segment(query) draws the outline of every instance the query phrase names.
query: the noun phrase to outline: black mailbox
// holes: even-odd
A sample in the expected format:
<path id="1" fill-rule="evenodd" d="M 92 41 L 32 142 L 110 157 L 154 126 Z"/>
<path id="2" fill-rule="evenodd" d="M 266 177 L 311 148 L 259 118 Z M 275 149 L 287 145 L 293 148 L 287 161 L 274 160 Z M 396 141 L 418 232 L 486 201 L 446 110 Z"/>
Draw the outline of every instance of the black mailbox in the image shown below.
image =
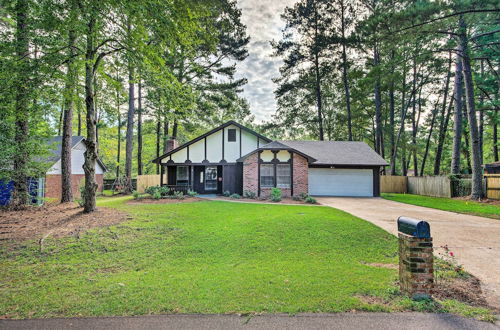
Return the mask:
<path id="1" fill-rule="evenodd" d="M 430 227 L 428 222 L 416 219 L 400 216 L 397 221 L 398 225 L 398 231 L 418 238 L 430 238 Z"/>

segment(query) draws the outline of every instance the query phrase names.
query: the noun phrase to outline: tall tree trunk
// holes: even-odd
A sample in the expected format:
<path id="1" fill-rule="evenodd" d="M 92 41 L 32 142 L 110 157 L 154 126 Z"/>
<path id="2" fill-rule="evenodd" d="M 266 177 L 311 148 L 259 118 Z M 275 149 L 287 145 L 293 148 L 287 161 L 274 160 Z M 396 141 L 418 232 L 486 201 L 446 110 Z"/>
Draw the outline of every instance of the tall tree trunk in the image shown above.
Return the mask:
<path id="1" fill-rule="evenodd" d="M 142 138 L 142 110 L 143 112 L 142 105 L 142 84 L 140 79 L 139 78 L 138 87 L 138 113 L 137 132 L 138 136 L 137 137 L 137 144 L 138 142 L 137 151 L 137 157 L 138 175 L 142 175 L 143 170 L 142 157 L 142 149 L 143 145 Z"/>
<path id="2" fill-rule="evenodd" d="M 391 80 L 389 90 L 389 108 L 390 132 L 391 158 L 390 171 L 390 175 L 396 175 L 396 167 L 395 160 L 396 160 L 393 156 L 395 152 L 395 91 L 394 80 L 392 77 Z M 391 62 L 394 61 L 395 54 L 394 49 L 391 53 Z M 394 160 L 394 165 L 393 163 Z"/>
<path id="3" fill-rule="evenodd" d="M 342 71 L 346 105 L 347 117 L 348 140 L 351 141 L 353 140 L 352 133 L 352 122 L 351 113 L 350 94 L 350 90 L 348 80 L 348 67 L 346 50 L 345 27 L 345 9 L 344 0 L 341 0 L 340 4 L 341 10 L 341 22 L 342 44 L 342 65 L 343 71 Z"/>
<path id="4" fill-rule="evenodd" d="M 453 139 L 452 155 L 451 164 L 451 173 L 455 175 L 460 174 L 460 156 L 462 133 L 462 125 L 463 117 L 462 119 L 463 97 L 463 84 L 462 63 L 461 59 L 460 54 L 456 54 L 455 63 L 455 68 L 454 89 L 453 94 L 454 104 L 454 121 L 453 132 L 454 130 Z"/>
<path id="5" fill-rule="evenodd" d="M 176 138 L 177 140 L 178 128 L 178 123 L 177 119 L 175 119 L 173 125 L 172 130 L 172 134 L 171 138 L 175 140 Z"/>
<path id="6" fill-rule="evenodd" d="M 121 115 L 119 109 L 119 104 L 118 107 L 118 125 L 117 140 L 118 144 L 117 149 L 117 157 L 116 162 L 117 160 L 116 173 L 116 178 L 118 178 L 120 177 L 120 173 L 121 149 Z"/>
<path id="7" fill-rule="evenodd" d="M 382 138 L 382 114 L 381 103 L 380 82 L 380 78 L 378 74 L 375 81 L 374 91 L 375 111 L 375 126 L 376 124 L 375 139 L 376 143 L 375 147 L 375 151 L 380 154 L 382 154 L 383 143 Z M 376 44 L 374 47 L 374 67 L 377 68 L 379 64 L 379 56 L 377 46 Z"/>
<path id="8" fill-rule="evenodd" d="M 14 142 L 16 148 L 13 159 L 13 179 L 14 183 L 13 204 L 18 207 L 27 204 L 28 200 L 28 188 L 27 184 L 28 176 L 28 169 L 27 164 L 29 157 L 28 139 L 29 135 L 29 104 L 30 100 L 29 91 L 29 30 L 28 18 L 29 0 L 17 0 L 15 7 L 16 17 L 16 64 L 15 117 L 15 133 Z"/>
<path id="9" fill-rule="evenodd" d="M 438 102 L 437 101 L 432 112 L 431 116 L 431 121 L 429 129 L 429 133 L 426 141 L 426 145 L 424 155 L 422 161 L 420 172 L 420 176 L 423 176 L 424 174 L 426 162 L 427 159 L 430 146 L 430 142 L 432 137 L 432 135 L 434 128 L 438 110 Z"/>
<path id="10" fill-rule="evenodd" d="M 479 146 L 480 160 L 481 164 L 483 163 L 484 153 L 483 148 L 484 150 L 484 108 L 483 110 L 484 102 L 484 94 L 480 92 L 479 101 L 479 109 L 480 107 L 479 116 Z M 480 65 L 481 78 L 484 79 L 484 65 L 483 60 L 481 60 Z"/>
<path id="11" fill-rule="evenodd" d="M 161 131 L 161 116 L 159 115 L 157 116 L 156 135 L 156 158 L 159 158 L 160 156 L 160 151 Z M 158 162 L 156 165 L 156 174 L 159 175 L 160 173 L 160 166 Z"/>
<path id="12" fill-rule="evenodd" d="M 134 74 L 134 70 L 133 65 L 129 62 L 129 104 L 127 118 L 126 143 L 125 168 L 126 185 L 125 190 L 126 193 L 131 193 L 133 189 L 132 184 L 132 163 L 133 141 L 134 114 L 135 110 L 135 95 Z"/>
<path id="13" fill-rule="evenodd" d="M 448 67 L 446 81 L 445 86 L 443 103 L 441 111 L 441 118 L 438 139 L 438 143 L 436 151 L 434 167 L 434 175 L 440 175 L 441 166 L 442 154 L 444 146 L 450 113 L 450 111 L 446 114 L 447 103 L 448 99 L 449 85 L 451 73 L 452 55 L 450 51 L 448 61 Z"/>
<path id="14" fill-rule="evenodd" d="M 317 108 L 318 118 L 319 138 L 320 142 L 324 140 L 323 115 L 322 110 L 322 95 L 321 86 L 320 82 L 321 82 L 319 62 L 319 57 L 318 34 L 318 15 L 316 6 L 314 7 L 315 13 L 315 39 L 314 59 L 315 81 L 315 87 Z"/>
<path id="15" fill-rule="evenodd" d="M 63 130 L 61 152 L 61 203 L 70 202 L 73 200 L 71 170 L 72 128 L 73 111 L 75 95 L 76 81 L 76 70 L 74 60 L 75 51 L 74 50 L 76 38 L 76 32 L 72 26 L 68 32 L 68 47 L 67 74 L 64 97 L 64 111 Z M 76 19 L 76 11 L 77 9 L 75 0 L 71 1 L 70 16 L 70 20 L 74 22 Z"/>
<path id="16" fill-rule="evenodd" d="M 416 109 L 417 109 L 417 94 L 416 89 L 417 79 L 417 67 L 416 60 L 414 57 L 413 64 L 413 91 L 412 114 L 411 121 L 412 119 L 412 140 L 411 153 L 413 160 L 413 164 L 414 176 L 418 176 L 418 169 L 417 152 L 416 147 L 417 149 L 417 140 L 416 142 L 417 134 Z"/>
<path id="17" fill-rule="evenodd" d="M 82 126 L 82 116 L 81 111 L 82 109 L 80 100 L 78 95 L 76 102 L 77 102 L 78 118 L 77 136 L 81 136 Z"/>
<path id="18" fill-rule="evenodd" d="M 167 151 L 168 142 L 166 142 L 170 139 L 169 132 L 169 123 L 167 119 L 168 118 L 164 118 L 163 127 L 163 152 L 166 153 Z"/>
<path id="19" fill-rule="evenodd" d="M 391 159 L 390 163 L 391 167 L 391 175 L 396 175 L 396 164 L 398 145 L 401 139 L 405 140 L 404 139 L 404 125 L 406 114 L 405 107 L 406 99 L 405 101 L 406 91 L 406 73 L 407 73 L 405 64 L 403 64 L 402 88 L 401 101 L 401 114 L 400 112 L 401 120 L 400 127 L 397 138 L 393 146 L 393 150 L 391 155 Z M 403 171 L 404 164 L 402 162 L 402 167 L 403 175 L 407 175 L 405 171 Z"/>
<path id="20" fill-rule="evenodd" d="M 462 52 L 462 63 L 463 67 L 466 102 L 468 116 L 471 147 L 472 173 L 472 188 L 471 199 L 476 200 L 481 199 L 483 194 L 482 179 L 482 172 L 480 156 L 479 136 L 476 116 L 474 94 L 474 88 L 469 53 L 467 36 L 466 34 L 467 28 L 466 23 L 462 16 L 459 17 L 459 27 L 460 31 L 459 35 Z"/>
<path id="21" fill-rule="evenodd" d="M 63 96 L 63 100 L 61 104 L 60 109 L 58 125 L 58 130 L 57 135 L 60 136 L 62 135 L 63 123 L 64 119 L 64 115 L 65 101 Z"/>
<path id="22" fill-rule="evenodd" d="M 496 120 L 493 123 L 493 151 L 494 161 L 497 162 L 499 161 L 498 142 L 498 125 Z M 495 114 L 495 119 L 496 119 L 496 115 Z"/>
<path id="23" fill-rule="evenodd" d="M 84 212 L 89 213 L 96 210 L 96 191 L 98 186 L 95 179 L 95 169 L 97 157 L 96 132 L 96 118 L 94 104 L 94 67 L 96 60 L 94 47 L 95 47 L 96 21 L 97 13 L 93 12 L 88 15 L 86 42 L 85 80 L 86 125 L 87 135 L 85 142 L 86 146 L 86 150 L 84 154 L 85 161 L 83 167 L 85 175 L 85 187 L 83 199 L 84 203 Z"/>

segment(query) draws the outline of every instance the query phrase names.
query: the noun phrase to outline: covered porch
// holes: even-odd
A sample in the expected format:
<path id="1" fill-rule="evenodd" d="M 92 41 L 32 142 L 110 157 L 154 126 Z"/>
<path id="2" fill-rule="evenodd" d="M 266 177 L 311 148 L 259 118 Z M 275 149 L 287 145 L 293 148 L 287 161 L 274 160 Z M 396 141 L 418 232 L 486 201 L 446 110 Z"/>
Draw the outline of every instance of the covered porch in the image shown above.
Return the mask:
<path id="1" fill-rule="evenodd" d="M 230 191 L 234 190 L 227 187 L 227 180 L 224 180 L 224 173 L 226 170 L 227 166 L 216 164 L 161 164 L 160 185 L 168 187 L 173 191 L 179 191 L 186 193 L 190 190 L 200 194 L 221 194 L 226 190 Z"/>

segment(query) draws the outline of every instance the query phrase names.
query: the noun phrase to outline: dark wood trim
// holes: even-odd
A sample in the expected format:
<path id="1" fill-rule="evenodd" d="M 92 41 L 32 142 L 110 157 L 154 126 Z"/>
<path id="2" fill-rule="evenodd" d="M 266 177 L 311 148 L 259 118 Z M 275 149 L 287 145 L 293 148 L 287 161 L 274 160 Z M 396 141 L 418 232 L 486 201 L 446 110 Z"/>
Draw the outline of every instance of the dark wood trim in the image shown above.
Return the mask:
<path id="1" fill-rule="evenodd" d="M 239 157 L 243 156 L 242 155 L 242 131 L 240 127 L 239 132 Z"/>
<path id="2" fill-rule="evenodd" d="M 223 128 L 222 131 L 222 160 L 226 159 L 225 158 L 225 148 L 224 150 L 225 144 L 225 128 Z"/>
<path id="3" fill-rule="evenodd" d="M 187 156 L 186 160 L 189 161 L 190 159 L 190 151 L 189 153 L 190 149 L 189 151 L 189 146 L 187 146 Z"/>
<path id="4" fill-rule="evenodd" d="M 205 136 L 204 141 L 204 160 L 207 160 L 207 140 Z"/>
<path id="5" fill-rule="evenodd" d="M 161 164 L 160 169 L 160 186 L 163 186 L 164 168 L 163 164 Z"/>
<path id="6" fill-rule="evenodd" d="M 380 169 L 379 167 L 373 169 L 373 196 L 376 197 L 380 197 Z"/>
<path id="7" fill-rule="evenodd" d="M 195 163 L 190 161 L 190 162 L 177 163 L 171 162 L 173 163 L 168 163 L 168 165 L 181 166 L 191 165 L 194 166 L 206 166 L 225 165 L 233 165 L 239 163 L 237 162 L 226 162 L 228 161 L 220 162 L 206 162 L 204 161 L 200 163 L 199 162 Z"/>
<path id="8" fill-rule="evenodd" d="M 194 166 L 190 166 L 190 172 L 189 185 L 194 188 Z"/>
<path id="9" fill-rule="evenodd" d="M 260 174 L 260 159 L 261 161 L 260 156 L 262 151 L 258 151 L 258 194 L 257 194 L 259 198 L 261 194 Z"/>
<path id="10" fill-rule="evenodd" d="M 260 146 L 260 139 L 261 138 L 257 137 L 257 148 L 261 147 Z"/>
<path id="11" fill-rule="evenodd" d="M 293 165 L 293 152 L 290 152 L 290 161 L 289 159 L 290 167 L 290 182 L 291 196 L 295 195 L 294 194 L 294 189 L 293 174 L 294 170 Z"/>
<path id="12" fill-rule="evenodd" d="M 155 163 L 168 156 L 171 154 L 176 152 L 187 146 L 199 141 L 208 136 L 214 133 L 231 125 L 233 125 L 250 133 L 258 138 L 268 142 L 269 144 L 272 140 L 246 127 L 236 122 L 231 120 L 207 132 L 188 142 L 187 142 L 180 146 L 172 150 L 153 160 L 152 162 Z"/>

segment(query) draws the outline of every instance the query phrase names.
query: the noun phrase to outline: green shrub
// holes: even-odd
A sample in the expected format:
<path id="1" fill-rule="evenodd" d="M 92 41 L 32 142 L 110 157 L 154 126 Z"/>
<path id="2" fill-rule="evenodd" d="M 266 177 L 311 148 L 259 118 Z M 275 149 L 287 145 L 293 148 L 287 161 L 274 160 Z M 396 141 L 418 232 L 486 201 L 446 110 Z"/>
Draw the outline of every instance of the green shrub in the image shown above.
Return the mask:
<path id="1" fill-rule="evenodd" d="M 167 187 L 165 186 L 161 186 L 163 187 L 159 187 L 159 189 L 158 189 L 161 195 L 162 196 L 166 196 L 170 194 L 171 194 L 171 190 Z"/>
<path id="2" fill-rule="evenodd" d="M 172 197 L 175 199 L 179 199 L 181 200 L 185 198 L 183 192 L 181 191 L 176 191 L 174 192 Z"/>
<path id="3" fill-rule="evenodd" d="M 132 193 L 134 199 L 136 200 L 140 198 L 140 193 L 138 191 L 134 190 Z"/>
<path id="4" fill-rule="evenodd" d="M 80 199 L 77 199 L 77 202 L 80 207 L 83 207 L 85 202 L 85 188 L 84 186 L 80 186 L 79 188 L 80 192 L 80 197 L 81 195 Z"/>
<path id="5" fill-rule="evenodd" d="M 223 196 L 228 197 L 230 197 L 231 193 L 228 191 L 224 191 L 223 194 Z"/>
<path id="6" fill-rule="evenodd" d="M 188 190 L 187 193 L 188 196 L 193 197 L 197 196 L 198 194 L 197 192 L 190 190 Z"/>
<path id="7" fill-rule="evenodd" d="M 233 195 L 232 193 L 229 197 L 233 199 L 240 199 L 241 197 L 239 194 L 235 193 Z"/>
<path id="8" fill-rule="evenodd" d="M 160 197 L 162 197 L 160 192 L 157 190 L 155 191 L 154 191 L 152 195 L 153 199 L 158 200 L 162 198 Z"/>
<path id="9" fill-rule="evenodd" d="M 246 190 L 244 191 L 243 192 L 243 197 L 246 198 L 251 199 L 255 199 L 257 197 L 255 192 L 250 191 Z"/>
<path id="10" fill-rule="evenodd" d="M 308 196 L 303 200 L 307 203 L 311 204 L 315 204 L 317 203 L 316 199 L 310 196 Z"/>
<path id="11" fill-rule="evenodd" d="M 281 189 L 277 188 L 272 188 L 271 190 L 270 199 L 271 201 L 276 202 L 280 202 L 282 199 L 282 193 Z"/>
<path id="12" fill-rule="evenodd" d="M 303 199 L 299 196 L 292 196 L 292 200 L 297 201 L 302 201 Z"/>
<path id="13" fill-rule="evenodd" d="M 153 196 L 156 191 L 161 187 L 158 186 L 150 186 L 145 189 L 145 193 L 149 194 L 149 195 Z"/>

